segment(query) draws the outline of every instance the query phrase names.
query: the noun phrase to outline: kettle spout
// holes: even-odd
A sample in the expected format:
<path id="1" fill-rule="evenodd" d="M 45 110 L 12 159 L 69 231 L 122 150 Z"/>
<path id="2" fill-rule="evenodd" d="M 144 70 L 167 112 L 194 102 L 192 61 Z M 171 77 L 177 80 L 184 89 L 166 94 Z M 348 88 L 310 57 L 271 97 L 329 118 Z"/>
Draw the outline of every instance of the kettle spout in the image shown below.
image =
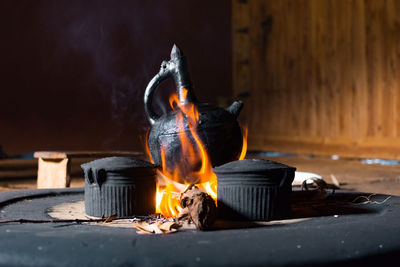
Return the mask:
<path id="1" fill-rule="evenodd" d="M 243 107 L 243 105 L 244 105 L 242 101 L 237 101 L 233 102 L 230 106 L 225 109 L 232 114 L 235 118 L 237 118 L 240 112 Z"/>
<path id="2" fill-rule="evenodd" d="M 170 54 L 170 58 L 173 60 L 179 59 L 180 58 L 184 56 L 184 55 L 181 49 L 175 44 L 174 44 Z"/>

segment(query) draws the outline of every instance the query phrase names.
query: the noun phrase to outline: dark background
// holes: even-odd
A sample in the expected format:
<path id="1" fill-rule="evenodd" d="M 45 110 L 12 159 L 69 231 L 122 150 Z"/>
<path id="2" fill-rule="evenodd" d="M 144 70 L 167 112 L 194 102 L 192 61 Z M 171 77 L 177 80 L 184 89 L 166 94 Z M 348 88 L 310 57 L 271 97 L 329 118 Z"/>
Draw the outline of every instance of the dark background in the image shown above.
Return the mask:
<path id="1" fill-rule="evenodd" d="M 143 94 L 147 84 L 158 71 L 162 60 L 167 59 L 174 43 L 181 47 L 187 57 L 197 96 L 201 101 L 214 103 L 219 99 L 229 98 L 232 92 L 231 65 L 231 10 L 230 1 L 138 1 L 0 1 L 0 30 L 1 34 L 0 51 L 1 104 L 0 109 L 0 143 L 9 155 L 41 150 L 133 150 L 142 148 L 140 139 L 149 127 L 144 113 Z M 156 96 L 156 104 L 159 111 L 166 108 L 167 97 L 173 90 L 173 83 L 167 82 Z"/>

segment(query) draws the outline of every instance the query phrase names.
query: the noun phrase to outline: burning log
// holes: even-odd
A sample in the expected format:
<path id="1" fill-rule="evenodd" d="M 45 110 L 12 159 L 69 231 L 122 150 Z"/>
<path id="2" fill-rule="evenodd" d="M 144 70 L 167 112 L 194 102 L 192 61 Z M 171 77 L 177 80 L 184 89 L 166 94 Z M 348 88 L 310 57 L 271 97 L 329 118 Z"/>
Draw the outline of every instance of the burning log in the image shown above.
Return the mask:
<path id="1" fill-rule="evenodd" d="M 187 220 L 194 223 L 199 230 L 206 230 L 210 228 L 216 219 L 217 211 L 215 203 L 211 196 L 204 192 L 199 190 L 199 188 L 191 184 L 182 194 L 181 199 L 181 203 L 182 208 L 183 208 L 178 217 L 178 220 L 183 221 Z"/>

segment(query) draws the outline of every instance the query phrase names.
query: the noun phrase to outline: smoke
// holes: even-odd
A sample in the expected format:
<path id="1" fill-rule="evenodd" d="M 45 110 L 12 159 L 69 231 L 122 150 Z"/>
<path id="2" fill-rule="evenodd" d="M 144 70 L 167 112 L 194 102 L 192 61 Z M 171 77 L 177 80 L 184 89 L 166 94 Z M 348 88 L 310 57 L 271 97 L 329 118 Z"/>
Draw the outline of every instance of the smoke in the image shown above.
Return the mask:
<path id="1" fill-rule="evenodd" d="M 158 71 L 162 60 L 168 59 L 172 46 L 175 42 L 183 49 L 189 60 L 192 77 L 197 88 L 196 92 L 199 98 L 207 95 L 211 100 L 222 91 L 230 92 L 229 79 L 230 70 L 229 59 L 230 27 L 222 26 L 230 21 L 224 12 L 230 12 L 228 1 L 216 3 L 180 0 L 152 1 L 139 0 L 129 1 L 116 0 L 112 1 L 68 1 L 64 0 L 52 1 L 23 1 L 11 2 L 3 8 L 6 32 L 3 49 L 4 69 L 8 71 L 5 78 L 8 86 L 19 90 L 9 90 L 8 99 L 16 99 L 21 108 L 18 114 L 10 103 L 6 107 L 10 123 L 16 123 L 34 125 L 37 140 L 41 146 L 49 146 L 48 129 L 53 128 L 52 136 L 61 135 L 66 141 L 54 140 L 54 146 L 79 147 L 89 143 L 88 147 L 92 148 L 105 138 L 104 147 L 109 148 L 117 144 L 120 137 L 126 137 L 128 131 L 135 135 L 145 132 L 149 125 L 144 112 L 143 95 L 147 84 Z M 174 89 L 173 81 L 168 81 L 158 89 L 153 101 L 155 110 L 160 114 L 169 110 L 168 96 Z M 96 137 L 88 141 L 96 130 L 97 126 L 101 129 Z M 227 70 L 225 74 L 220 72 L 221 66 Z M 82 125 L 79 137 L 76 129 Z M 22 90 L 23 94 L 16 93 Z"/>
<path id="2" fill-rule="evenodd" d="M 103 106 L 107 110 L 102 112 L 110 115 L 113 125 L 112 136 L 102 144 L 107 147 L 117 142 L 123 132 L 133 127 L 142 132 L 149 126 L 144 115 L 143 96 L 147 84 L 158 71 L 162 59 L 169 55 L 168 46 L 164 52 L 160 50 L 161 45 L 156 39 L 160 34 L 158 25 L 163 25 L 168 20 L 169 12 L 168 4 L 162 2 L 146 2 L 136 1 L 132 2 L 106 1 L 97 1 L 65 2 L 55 1 L 46 4 L 50 6 L 38 14 L 51 32 L 56 37 L 58 49 L 57 53 L 68 56 L 71 52 L 89 60 L 91 68 L 81 79 L 90 86 L 89 90 L 95 99 L 101 99 Z M 74 93 L 85 96 L 91 95 L 81 92 Z M 142 10 L 151 11 L 151 16 Z M 76 64 L 80 64 L 80 59 L 76 58 Z M 157 5 L 156 9 L 150 6 Z M 88 99 L 89 103 L 94 100 Z"/>

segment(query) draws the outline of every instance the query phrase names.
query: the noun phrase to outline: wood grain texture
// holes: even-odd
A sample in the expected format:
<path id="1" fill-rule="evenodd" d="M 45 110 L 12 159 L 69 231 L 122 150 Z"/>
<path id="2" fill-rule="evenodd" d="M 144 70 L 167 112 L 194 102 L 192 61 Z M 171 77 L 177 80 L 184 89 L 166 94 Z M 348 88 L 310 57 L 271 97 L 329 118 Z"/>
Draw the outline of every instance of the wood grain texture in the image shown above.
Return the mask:
<path id="1" fill-rule="evenodd" d="M 33 153 L 35 158 L 52 159 L 76 158 L 97 158 L 106 157 L 119 156 L 124 157 L 122 156 L 129 157 L 143 157 L 144 153 L 143 152 L 133 151 L 38 151 Z"/>
<path id="2" fill-rule="evenodd" d="M 71 179 L 69 174 L 70 166 L 70 162 L 68 158 L 60 159 L 53 159 L 51 160 L 39 158 L 38 163 L 37 188 L 41 189 L 50 188 L 65 188 L 70 186 Z"/>
<path id="3" fill-rule="evenodd" d="M 249 150 L 277 150 L 303 153 L 326 154 L 336 154 L 353 157 L 369 157 L 400 158 L 400 0 L 258 0 L 248 1 L 232 0 L 233 78 L 234 94 L 243 96 L 243 92 L 247 92 L 251 95 L 243 100 L 246 105 L 240 118 L 249 125 Z"/>

